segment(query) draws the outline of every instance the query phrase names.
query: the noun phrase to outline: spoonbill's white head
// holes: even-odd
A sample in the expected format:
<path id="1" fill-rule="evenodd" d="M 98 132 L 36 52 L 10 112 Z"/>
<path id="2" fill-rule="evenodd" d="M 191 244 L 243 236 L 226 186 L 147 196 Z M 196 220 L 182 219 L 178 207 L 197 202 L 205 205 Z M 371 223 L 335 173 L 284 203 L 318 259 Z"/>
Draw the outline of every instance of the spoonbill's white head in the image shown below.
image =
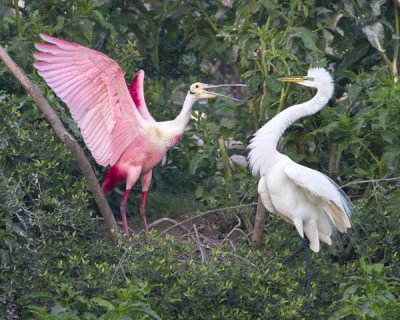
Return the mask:
<path id="1" fill-rule="evenodd" d="M 223 94 L 208 90 L 223 87 L 244 87 L 247 85 L 241 84 L 229 84 L 211 85 L 198 82 L 197 82 L 193 84 L 192 84 L 189 89 L 188 94 L 192 95 L 198 100 L 210 99 L 218 97 L 224 97 L 232 100 L 238 102 L 243 102 L 243 101 Z"/>

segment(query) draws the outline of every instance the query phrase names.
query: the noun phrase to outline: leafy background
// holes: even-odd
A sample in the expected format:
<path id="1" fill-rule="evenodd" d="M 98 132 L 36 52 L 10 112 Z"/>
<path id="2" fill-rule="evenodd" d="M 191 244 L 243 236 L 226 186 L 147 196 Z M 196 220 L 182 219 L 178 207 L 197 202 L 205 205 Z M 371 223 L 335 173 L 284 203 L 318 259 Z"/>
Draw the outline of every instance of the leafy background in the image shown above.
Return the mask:
<path id="1" fill-rule="evenodd" d="M 162 225 L 147 238 L 140 235 L 132 235 L 131 244 L 112 245 L 82 175 L 65 147 L 60 143 L 31 99 L 1 63 L 0 68 L 0 302 L 3 319 L 308 319 L 395 319 L 400 311 L 399 251 L 400 247 L 399 181 L 400 171 L 400 93 L 397 68 L 399 48 L 399 15 L 396 1 L 374 0 L 345 0 L 338 2 L 307 0 L 280 1 L 276 0 L 116 1 L 28 1 L 18 9 L 13 1 L 0 1 L 0 42 L 46 96 L 67 127 L 84 146 L 78 130 L 66 108 L 33 70 L 33 43 L 39 41 L 39 33 L 46 33 L 102 51 L 117 61 L 129 81 L 140 67 L 146 71 L 145 92 L 148 105 L 156 119 L 165 120 L 176 116 L 188 86 L 194 82 L 217 83 L 242 82 L 248 85 L 248 92 L 230 92 L 238 97 L 249 97 L 247 104 L 235 105 L 228 101 L 220 100 L 197 106 L 183 141 L 169 152 L 167 163 L 155 169 L 148 209 L 149 221 L 163 217 L 184 220 L 194 212 L 204 212 L 203 216 L 189 223 L 187 232 L 165 231 L 170 225 Z M 276 81 L 278 76 L 305 74 L 310 66 L 326 66 L 335 76 L 336 91 L 328 106 L 317 115 L 298 121 L 284 135 L 284 152 L 296 161 L 325 173 L 340 184 L 353 201 L 352 229 L 348 235 L 337 235 L 334 245 L 312 256 L 311 314 L 306 309 L 305 262 L 302 256 L 288 263 L 283 261 L 301 244 L 295 230 L 275 217 L 268 217 L 263 248 L 255 251 L 249 240 L 254 218 L 257 179 L 236 161 L 246 155 L 245 147 L 253 133 L 283 108 L 311 97 L 313 92 L 294 85 L 283 86 Z M 137 232 L 141 229 L 136 208 L 141 198 L 138 185 L 130 198 L 130 224 Z M 119 221 L 118 207 L 122 196 L 115 191 L 109 201 Z M 98 177 L 103 177 L 106 171 L 91 160 Z"/>

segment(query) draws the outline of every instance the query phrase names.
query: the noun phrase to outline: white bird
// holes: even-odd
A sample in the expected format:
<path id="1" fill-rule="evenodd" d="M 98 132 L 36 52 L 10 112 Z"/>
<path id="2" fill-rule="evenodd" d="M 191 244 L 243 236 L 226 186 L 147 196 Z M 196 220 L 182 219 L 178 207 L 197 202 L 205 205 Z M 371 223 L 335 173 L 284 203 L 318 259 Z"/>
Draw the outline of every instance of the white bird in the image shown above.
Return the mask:
<path id="1" fill-rule="evenodd" d="M 295 226 L 299 234 L 303 239 L 305 234 L 309 241 L 309 248 L 316 253 L 320 250 L 320 240 L 330 246 L 332 242 L 331 237 L 334 228 L 343 233 L 351 227 L 350 220 L 351 209 L 349 199 L 330 178 L 319 172 L 296 163 L 287 156 L 278 152 L 276 148 L 279 138 L 289 126 L 302 117 L 312 115 L 321 110 L 333 95 L 334 88 L 333 79 L 329 72 L 322 68 L 313 68 L 308 71 L 307 76 L 278 78 L 284 82 L 295 82 L 308 87 L 317 88 L 317 93 L 311 100 L 288 108 L 277 115 L 256 132 L 249 146 L 250 151 L 248 157 L 250 166 L 254 175 L 260 175 L 260 180 L 258 186 L 258 193 L 266 209 L 270 212 L 276 214 L 289 223 Z"/>

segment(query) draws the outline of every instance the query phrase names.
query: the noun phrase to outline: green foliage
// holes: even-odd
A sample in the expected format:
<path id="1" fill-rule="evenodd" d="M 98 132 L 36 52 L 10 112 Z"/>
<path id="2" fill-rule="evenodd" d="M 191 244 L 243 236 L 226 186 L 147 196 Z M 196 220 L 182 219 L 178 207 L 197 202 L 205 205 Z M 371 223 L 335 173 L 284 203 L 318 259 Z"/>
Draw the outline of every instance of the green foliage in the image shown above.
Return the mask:
<path id="1" fill-rule="evenodd" d="M 276 318 L 283 318 L 299 316 L 299 310 L 305 302 L 305 295 L 296 296 L 296 292 L 302 291 L 301 285 L 292 277 L 284 277 L 289 270 L 281 264 L 266 266 L 267 257 L 263 257 L 252 251 L 246 246 L 238 253 L 246 255 L 240 260 L 223 249 L 211 249 L 206 251 L 206 261 L 202 262 L 201 257 L 193 242 L 182 243 L 175 238 L 169 236 L 163 239 L 151 234 L 152 242 L 143 246 L 136 242 L 134 246 L 127 248 L 123 258 L 124 271 L 129 272 L 133 276 L 138 275 L 153 285 L 154 307 L 164 319 L 186 319 L 190 318 L 201 319 L 211 318 L 220 319 L 256 319 L 265 316 Z M 282 307 L 286 305 L 291 305 L 290 310 Z"/>
<path id="2" fill-rule="evenodd" d="M 122 319 L 161 319 L 151 307 L 146 296 L 149 294 L 149 289 L 147 284 L 143 283 L 136 285 L 127 282 L 127 287 L 122 289 L 116 288 L 108 290 L 109 299 L 105 299 L 100 297 L 94 297 L 89 300 L 80 292 L 76 292 L 71 288 L 62 288 L 59 293 L 60 296 L 65 296 L 65 306 L 58 302 L 53 305 L 49 311 L 46 307 L 39 307 L 35 305 L 31 305 L 29 309 L 34 317 L 39 320 L 50 319 L 97 319 L 101 320 Z"/>
<path id="3" fill-rule="evenodd" d="M 346 282 L 341 284 L 341 289 L 343 292 L 343 296 L 335 305 L 337 311 L 328 319 L 342 319 L 349 316 L 353 316 L 357 319 L 394 319 L 398 316 L 400 309 L 400 278 L 396 277 L 388 277 L 384 276 L 384 264 L 367 264 L 364 260 L 360 260 L 360 267 L 361 275 L 357 276 L 351 276 Z"/>
<path id="4" fill-rule="evenodd" d="M 330 109 L 324 110 L 321 114 L 322 122 L 327 124 L 309 134 L 316 137 L 324 133 L 329 141 L 335 141 L 339 145 L 337 152 L 341 161 L 345 161 L 342 173 L 362 179 L 370 179 L 387 175 L 392 176 L 399 172 L 399 154 L 395 146 L 399 143 L 398 126 L 399 120 L 398 85 L 378 72 L 376 75 L 367 77 L 364 73 L 358 76 L 354 74 L 346 75 L 355 78 L 354 83 L 349 91 L 348 98 L 341 107 L 351 112 L 338 114 Z"/>

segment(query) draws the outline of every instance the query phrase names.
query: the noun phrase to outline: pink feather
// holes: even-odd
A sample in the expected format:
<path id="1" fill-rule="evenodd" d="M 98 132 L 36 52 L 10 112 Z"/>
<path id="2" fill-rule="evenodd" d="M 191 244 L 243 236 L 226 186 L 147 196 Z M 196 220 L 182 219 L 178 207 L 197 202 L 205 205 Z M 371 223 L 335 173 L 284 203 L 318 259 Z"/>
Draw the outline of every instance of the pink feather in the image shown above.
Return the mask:
<path id="1" fill-rule="evenodd" d="M 84 140 L 96 161 L 102 166 L 114 165 L 133 141 L 145 138 L 144 122 L 154 120 L 148 112 L 144 102 L 143 91 L 143 71 L 139 71 L 137 76 L 138 90 L 134 100 L 132 100 L 124 79 L 122 70 L 113 60 L 99 52 L 80 45 L 42 34 L 41 38 L 51 44 L 34 44 L 40 52 L 34 54 L 35 58 L 40 61 L 34 64 L 39 73 L 56 93 L 67 105 L 74 119 L 80 127 Z M 135 98 L 140 104 L 139 109 L 148 113 L 138 112 L 135 106 Z"/>
<path id="2" fill-rule="evenodd" d="M 138 110 L 145 120 L 153 122 L 155 122 L 154 118 L 151 115 L 148 110 L 144 97 L 144 78 L 145 74 L 143 70 L 139 70 L 129 86 L 129 91 L 132 98 Z"/>

